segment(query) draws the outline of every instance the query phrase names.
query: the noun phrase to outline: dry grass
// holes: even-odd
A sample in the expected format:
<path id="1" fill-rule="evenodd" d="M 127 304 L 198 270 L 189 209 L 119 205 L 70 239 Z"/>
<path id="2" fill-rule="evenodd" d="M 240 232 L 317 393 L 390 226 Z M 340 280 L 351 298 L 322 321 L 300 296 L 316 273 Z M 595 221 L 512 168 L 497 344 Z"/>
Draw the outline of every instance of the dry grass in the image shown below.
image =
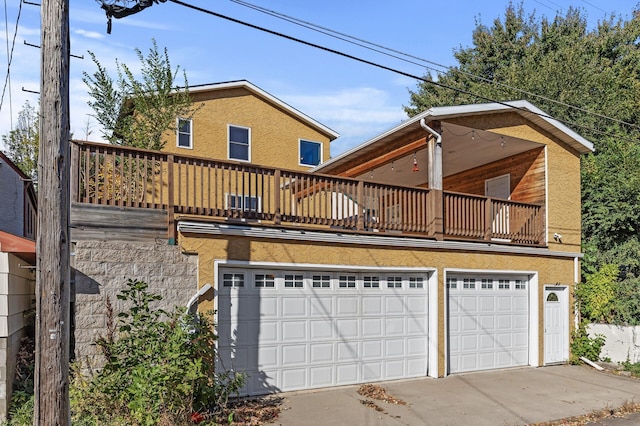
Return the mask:
<path id="1" fill-rule="evenodd" d="M 599 410 L 596 410 L 590 413 L 584 415 L 576 416 L 558 420 L 533 424 L 529 426 L 582 426 L 592 422 L 596 422 L 600 420 L 612 417 L 623 417 L 631 413 L 640 412 L 640 403 L 636 402 L 626 402 L 621 406 L 614 409 L 607 408 Z"/>
<path id="2" fill-rule="evenodd" d="M 212 420 L 217 424 L 241 425 L 246 426 L 256 426 L 276 420 L 279 416 L 284 398 L 275 396 L 269 396 L 265 397 L 241 399 L 229 403 L 226 410 L 212 418 L 207 418 L 207 420 Z"/>

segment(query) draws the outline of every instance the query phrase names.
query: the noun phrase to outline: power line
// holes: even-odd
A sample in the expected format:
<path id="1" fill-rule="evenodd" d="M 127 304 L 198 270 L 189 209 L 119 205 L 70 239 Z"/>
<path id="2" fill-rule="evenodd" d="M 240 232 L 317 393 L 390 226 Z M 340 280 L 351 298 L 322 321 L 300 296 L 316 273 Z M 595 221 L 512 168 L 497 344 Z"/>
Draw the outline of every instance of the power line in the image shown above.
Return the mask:
<path id="1" fill-rule="evenodd" d="M 530 96 L 568 108 L 572 109 L 604 119 L 635 128 L 640 129 L 638 125 L 614 118 L 554 99 L 484 77 L 432 61 L 397 50 L 340 32 L 269 9 L 241 0 L 229 0 L 232 2 L 255 10 L 260 12 L 294 24 L 346 42 L 405 62 L 424 67 L 439 74 L 442 70 L 427 66 L 421 63 L 430 64 L 450 71 L 454 71 L 472 78 L 494 85 Z M 414 59 L 423 63 L 416 62 L 405 58 Z M 392 52 L 392 54 L 386 52 Z"/>
<path id="2" fill-rule="evenodd" d="M 459 93 L 474 97 L 481 100 L 501 105 L 513 109 L 536 115 L 543 118 L 552 119 L 563 124 L 583 129 L 598 134 L 608 136 L 613 136 L 609 133 L 605 132 L 587 126 L 561 119 L 555 118 L 547 114 L 533 112 L 524 108 L 513 106 L 506 102 L 500 101 L 462 89 L 457 88 L 400 70 L 365 59 L 343 52 L 323 46 L 256 25 L 209 10 L 177 0 L 168 0 L 174 3 L 200 12 L 264 32 L 308 46 L 312 47 L 381 69 L 428 83 L 444 89 L 452 90 Z M 625 138 L 618 135 L 618 139 L 636 143 L 639 140 Z"/>
<path id="3" fill-rule="evenodd" d="M 1 113 L 4 100 L 5 93 L 8 85 L 10 81 L 10 71 L 13 53 L 15 45 L 15 42 L 18 30 L 18 27 L 20 19 L 22 7 L 22 1 L 20 1 L 16 22 L 15 29 L 13 36 L 12 44 L 10 52 L 8 54 L 7 73 L 5 79 L 4 85 L 0 99 L 0 111 Z M 8 37 L 7 42 L 8 44 Z M 5 11 L 6 14 L 6 8 Z"/>
<path id="4" fill-rule="evenodd" d="M 7 57 L 7 61 L 9 64 L 10 58 L 9 44 L 8 21 L 7 0 L 4 0 L 5 24 L 6 51 Z M 8 73 L 9 100 L 10 118 L 10 129 L 13 130 L 13 123 L 12 106 L 11 91 L 11 87 L 10 74 Z"/>

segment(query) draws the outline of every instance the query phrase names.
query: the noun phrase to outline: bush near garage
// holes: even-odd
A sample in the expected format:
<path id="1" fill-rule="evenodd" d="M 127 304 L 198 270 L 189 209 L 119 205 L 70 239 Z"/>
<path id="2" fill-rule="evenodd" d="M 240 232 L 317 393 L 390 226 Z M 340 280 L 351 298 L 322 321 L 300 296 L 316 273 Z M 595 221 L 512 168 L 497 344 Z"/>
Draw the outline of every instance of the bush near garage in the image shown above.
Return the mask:
<path id="1" fill-rule="evenodd" d="M 115 324 L 112 308 L 108 302 L 109 320 L 106 335 L 95 341 L 105 360 L 104 367 L 87 375 L 81 374 L 76 365 L 70 390 L 73 423 L 79 425 L 121 424 L 134 425 L 175 425 L 192 424 L 194 419 L 203 424 L 216 412 L 224 410 L 229 397 L 238 392 L 244 383 L 244 375 L 215 370 L 215 336 L 212 323 L 206 315 L 190 315 L 177 308 L 170 312 L 150 308 L 152 303 L 161 300 L 161 296 L 149 292 L 147 283 L 136 280 L 128 280 L 127 287 L 116 297 L 131 304 L 131 308 L 126 312 L 119 313 Z"/>

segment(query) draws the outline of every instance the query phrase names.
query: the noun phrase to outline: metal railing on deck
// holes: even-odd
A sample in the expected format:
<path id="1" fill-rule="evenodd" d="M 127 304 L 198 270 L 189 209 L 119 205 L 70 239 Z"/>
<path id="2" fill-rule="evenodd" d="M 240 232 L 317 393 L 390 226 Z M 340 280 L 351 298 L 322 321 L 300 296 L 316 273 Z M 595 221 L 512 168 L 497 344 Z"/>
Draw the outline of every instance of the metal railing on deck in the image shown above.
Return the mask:
<path id="1" fill-rule="evenodd" d="M 172 230 L 175 214 L 208 216 L 230 220 L 261 221 L 282 225 L 349 230 L 365 232 L 384 232 L 410 234 L 423 237 L 489 241 L 494 240 L 530 245 L 542 245 L 544 236 L 543 215 L 541 206 L 471 195 L 376 183 L 361 180 L 272 168 L 234 162 L 221 161 L 94 143 L 72 143 L 72 201 L 100 205 L 169 210 L 168 226 Z"/>

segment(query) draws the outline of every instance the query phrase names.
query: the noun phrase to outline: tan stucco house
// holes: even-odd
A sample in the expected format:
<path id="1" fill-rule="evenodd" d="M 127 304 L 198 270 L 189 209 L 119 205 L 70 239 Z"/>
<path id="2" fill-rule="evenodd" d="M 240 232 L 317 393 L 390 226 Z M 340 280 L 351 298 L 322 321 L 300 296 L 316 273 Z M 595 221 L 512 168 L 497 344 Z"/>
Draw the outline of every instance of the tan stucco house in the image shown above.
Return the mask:
<path id="1" fill-rule="evenodd" d="M 76 309 L 101 300 L 123 270 L 155 284 L 171 302 L 184 303 L 199 289 L 209 284 L 214 288 L 201 296 L 199 310 L 216 309 L 220 365 L 248 372 L 247 395 L 423 376 L 439 377 L 463 372 L 522 366 L 536 367 L 568 361 L 572 317 L 572 287 L 579 280 L 580 240 L 580 155 L 592 151 L 592 144 L 526 101 L 433 108 L 336 157 L 329 158 L 329 143 L 339 135 L 250 83 L 243 81 L 193 88 L 194 102 L 205 103 L 190 120 L 180 119 L 177 134 L 169 135 L 163 153 L 86 143 L 73 144 L 77 171 L 73 178 L 72 239 L 76 244 Z M 131 167 L 116 169 L 117 191 L 96 170 L 125 162 Z M 85 342 L 95 330 L 88 326 L 80 333 Z M 107 249 L 120 260 L 112 262 L 102 254 Z M 153 256 L 165 262 L 154 271 Z M 131 258 L 132 268 L 121 264 Z"/>

